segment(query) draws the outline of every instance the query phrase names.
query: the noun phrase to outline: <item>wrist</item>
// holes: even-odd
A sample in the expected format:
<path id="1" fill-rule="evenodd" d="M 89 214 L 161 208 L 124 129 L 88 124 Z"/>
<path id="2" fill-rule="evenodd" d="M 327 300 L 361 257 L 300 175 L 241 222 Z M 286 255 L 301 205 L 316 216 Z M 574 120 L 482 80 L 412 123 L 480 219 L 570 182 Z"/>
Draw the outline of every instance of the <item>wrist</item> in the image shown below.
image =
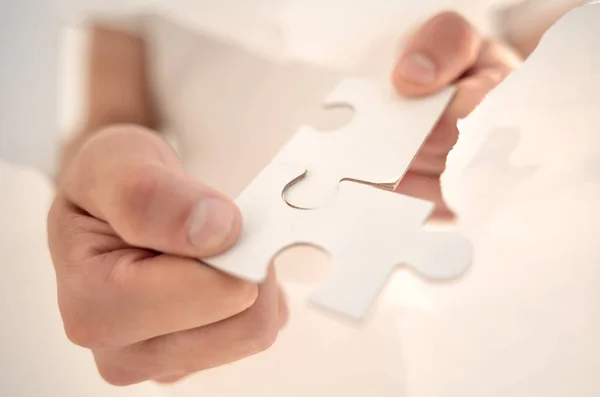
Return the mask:
<path id="1" fill-rule="evenodd" d="M 135 127 L 143 127 L 153 132 L 164 140 L 180 158 L 182 154 L 182 146 L 178 136 L 169 130 L 163 131 L 157 131 L 155 128 L 151 128 L 144 124 L 127 122 L 113 122 L 109 123 L 86 124 L 86 128 L 82 128 L 80 132 L 67 139 L 62 146 L 55 179 L 55 183 L 59 184 L 62 177 L 75 157 L 90 139 L 103 131 L 110 130 L 111 127 L 119 125 L 129 125 Z"/>

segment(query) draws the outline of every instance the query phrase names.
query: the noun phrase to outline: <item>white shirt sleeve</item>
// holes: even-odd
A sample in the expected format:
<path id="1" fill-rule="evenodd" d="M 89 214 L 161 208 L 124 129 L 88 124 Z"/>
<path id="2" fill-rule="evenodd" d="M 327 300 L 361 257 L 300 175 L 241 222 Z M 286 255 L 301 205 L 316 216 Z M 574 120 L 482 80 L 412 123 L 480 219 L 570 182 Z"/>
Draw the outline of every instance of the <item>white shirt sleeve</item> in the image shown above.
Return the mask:
<path id="1" fill-rule="evenodd" d="M 50 174 L 56 162 L 57 129 L 57 79 L 58 69 L 57 56 L 59 52 L 59 19 L 53 6 L 45 0 L 0 1 L 0 14 L 3 18 L 0 30 L 0 157 L 6 161 L 34 167 Z"/>
<path id="2" fill-rule="evenodd" d="M 3 17 L 3 22 L 0 26 L 0 99 L 0 158 L 5 161 L 35 168 L 52 177 L 57 165 L 61 134 L 59 118 L 61 88 L 58 84 L 62 59 L 62 29 L 65 25 L 84 24 L 93 21 L 125 29 L 139 29 L 137 16 L 153 11 L 152 7 L 160 0 L 20 0 L 16 1 L 0 1 L 0 13 Z"/>
<path id="3" fill-rule="evenodd" d="M 140 20 L 142 16 L 153 13 L 165 0 L 55 0 L 60 14 L 64 22 L 70 25 L 86 25 L 92 22 L 110 26 L 113 28 L 138 31 L 141 27 Z"/>

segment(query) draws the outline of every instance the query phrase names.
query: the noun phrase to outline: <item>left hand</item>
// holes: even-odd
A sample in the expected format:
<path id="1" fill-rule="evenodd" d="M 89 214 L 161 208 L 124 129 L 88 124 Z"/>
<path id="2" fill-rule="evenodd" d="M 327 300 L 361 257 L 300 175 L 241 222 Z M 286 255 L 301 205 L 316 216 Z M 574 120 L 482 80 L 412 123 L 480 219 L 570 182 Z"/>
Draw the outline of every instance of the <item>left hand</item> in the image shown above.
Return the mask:
<path id="1" fill-rule="evenodd" d="M 444 171 L 447 155 L 458 139 L 457 121 L 468 116 L 488 93 L 500 83 L 503 79 L 521 64 L 521 60 L 512 49 L 499 42 L 482 37 L 467 20 L 453 12 L 445 12 L 437 15 L 424 24 L 410 40 L 395 67 L 393 75 L 393 83 L 399 93 L 411 97 L 425 96 L 435 93 L 450 84 L 454 84 L 457 89 L 456 95 L 449 105 L 396 190 L 400 193 L 434 202 L 436 206 L 432 218 L 448 220 L 454 216 L 443 201 L 439 178 Z"/>

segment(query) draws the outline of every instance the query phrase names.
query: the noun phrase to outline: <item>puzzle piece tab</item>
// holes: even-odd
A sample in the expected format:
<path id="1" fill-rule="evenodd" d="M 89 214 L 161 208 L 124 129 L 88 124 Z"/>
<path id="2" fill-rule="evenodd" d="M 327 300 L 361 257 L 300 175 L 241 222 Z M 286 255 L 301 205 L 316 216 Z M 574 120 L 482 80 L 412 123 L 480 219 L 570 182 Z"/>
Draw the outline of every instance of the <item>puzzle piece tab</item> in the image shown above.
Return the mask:
<path id="1" fill-rule="evenodd" d="M 461 275 L 470 266 L 471 246 L 459 233 L 422 231 L 421 227 L 433 209 L 432 203 L 353 182 L 341 182 L 338 194 L 325 206 L 311 210 L 300 210 L 290 207 L 282 197 L 282 188 L 291 183 L 300 182 L 306 171 L 300 167 L 272 164 L 267 166 L 238 198 L 237 202 L 244 216 L 244 229 L 238 243 L 226 253 L 204 260 L 207 264 L 233 275 L 255 282 L 264 280 L 274 257 L 285 248 L 298 244 L 309 244 L 322 248 L 331 255 L 333 262 L 333 274 L 310 298 L 315 304 L 358 320 L 364 316 L 392 271 L 400 265 L 406 265 L 425 277 L 435 279 L 447 279 Z"/>
<path id="2" fill-rule="evenodd" d="M 331 132 L 320 132 L 309 127 L 303 127 L 279 153 L 272 162 L 280 164 L 295 164 L 307 170 L 305 178 L 285 191 L 285 200 L 291 205 L 297 208 L 315 208 L 325 204 L 336 195 L 340 181 L 346 179 L 368 182 L 394 187 L 400 181 L 425 140 L 431 132 L 440 116 L 454 95 L 455 89 L 450 87 L 435 95 L 426 98 L 414 99 L 404 98 L 396 94 L 391 84 L 384 84 L 365 79 L 349 79 L 342 82 L 326 100 L 326 106 L 349 105 L 354 109 L 354 116 L 350 124 L 339 130 Z"/>

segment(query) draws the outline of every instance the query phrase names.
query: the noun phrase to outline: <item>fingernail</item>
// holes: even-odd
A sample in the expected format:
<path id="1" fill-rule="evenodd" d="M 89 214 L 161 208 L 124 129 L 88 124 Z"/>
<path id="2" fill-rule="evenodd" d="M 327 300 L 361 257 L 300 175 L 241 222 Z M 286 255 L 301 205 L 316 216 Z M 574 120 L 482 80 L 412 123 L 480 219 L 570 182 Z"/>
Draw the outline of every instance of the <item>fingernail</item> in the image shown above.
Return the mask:
<path id="1" fill-rule="evenodd" d="M 410 82 L 423 85 L 433 83 L 436 78 L 436 67 L 433 61 L 424 55 L 419 53 L 415 53 L 405 57 L 398 65 L 398 72 L 401 78 Z"/>
<path id="2" fill-rule="evenodd" d="M 238 215 L 230 202 L 216 198 L 207 198 L 199 201 L 192 213 L 189 223 L 189 239 L 199 252 L 204 253 L 208 251 L 218 250 L 229 239 L 232 232 Z"/>

